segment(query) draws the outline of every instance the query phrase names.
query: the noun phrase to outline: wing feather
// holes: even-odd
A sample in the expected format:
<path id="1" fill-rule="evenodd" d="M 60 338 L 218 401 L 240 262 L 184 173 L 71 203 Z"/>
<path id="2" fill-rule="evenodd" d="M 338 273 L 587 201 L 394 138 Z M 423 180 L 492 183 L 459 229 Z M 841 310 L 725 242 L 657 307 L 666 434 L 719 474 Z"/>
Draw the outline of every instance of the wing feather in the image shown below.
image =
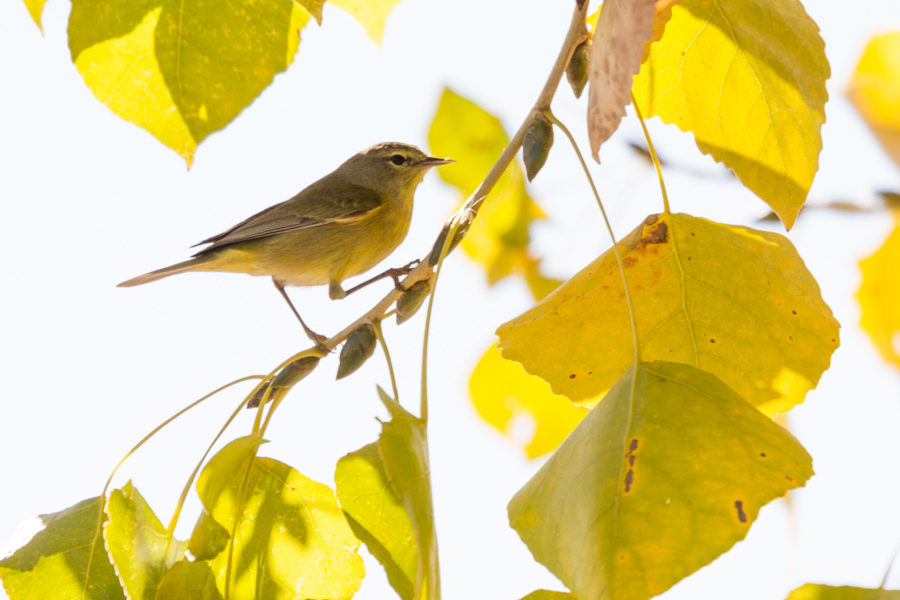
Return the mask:
<path id="1" fill-rule="evenodd" d="M 354 184 L 336 184 L 327 177 L 305 189 L 291 199 L 263 210 L 222 233 L 205 240 L 196 245 L 212 244 L 194 255 L 198 256 L 223 246 L 289 232 L 312 228 L 332 223 L 347 223 L 367 218 L 384 205 L 384 198 L 376 191 Z"/>

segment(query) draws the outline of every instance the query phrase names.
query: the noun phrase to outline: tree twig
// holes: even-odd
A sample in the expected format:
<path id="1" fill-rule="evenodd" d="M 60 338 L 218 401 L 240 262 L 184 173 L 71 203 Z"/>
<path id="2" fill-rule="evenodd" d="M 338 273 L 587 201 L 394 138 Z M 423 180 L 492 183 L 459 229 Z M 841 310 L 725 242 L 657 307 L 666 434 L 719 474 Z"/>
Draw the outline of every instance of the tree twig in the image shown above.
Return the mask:
<path id="1" fill-rule="evenodd" d="M 515 134 L 481 183 L 456 213 L 447 220 L 448 224 L 459 217 L 460 222 L 467 225 L 477 216 L 478 209 L 515 158 L 522 145 L 525 134 L 537 115 L 549 107 L 557 90 L 570 59 L 576 47 L 587 39 L 589 35 L 585 24 L 586 6 L 579 7 L 576 5 L 567 34 L 559 54 L 544 86 L 535 104 Z M 332 350 L 345 340 L 359 327 L 382 319 L 390 307 L 401 295 L 402 291 L 395 289 L 390 292 L 371 309 L 341 331 L 324 342 L 326 349 Z M 433 267 L 426 256 L 403 280 L 400 287 L 407 291 L 416 282 L 430 278 Z"/>

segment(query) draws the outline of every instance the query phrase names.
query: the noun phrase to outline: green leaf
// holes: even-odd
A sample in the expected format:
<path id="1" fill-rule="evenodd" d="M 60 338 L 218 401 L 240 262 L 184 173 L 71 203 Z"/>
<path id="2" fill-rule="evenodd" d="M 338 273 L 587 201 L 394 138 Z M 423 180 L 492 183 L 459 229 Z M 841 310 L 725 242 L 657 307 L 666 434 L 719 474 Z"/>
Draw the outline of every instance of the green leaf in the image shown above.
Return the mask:
<path id="1" fill-rule="evenodd" d="M 195 560 L 202 561 L 213 559 L 226 548 L 230 537 L 229 532 L 207 513 L 204 508 L 199 517 L 188 543 L 188 548 Z"/>
<path id="2" fill-rule="evenodd" d="M 493 284 L 514 273 L 523 273 L 529 260 L 528 248 L 530 241 L 529 227 L 535 220 L 545 218 L 541 210 L 526 192 L 524 175 L 517 162 L 513 162 L 485 200 L 462 245 L 463 250 L 486 269 L 489 284 Z M 499 119 L 449 89 L 445 89 L 429 132 L 429 143 L 433 155 L 453 157 L 458 162 L 437 168 L 444 181 L 460 190 L 463 200 L 479 186 L 509 141 Z"/>
<path id="3" fill-rule="evenodd" d="M 108 551 L 127 596 L 132 600 L 154 600 L 157 589 L 169 565 L 182 558 L 187 545 L 174 539 L 168 545 L 169 557 L 166 556 L 168 538 L 167 531 L 138 491 L 129 481 L 123 488 L 112 492 L 105 508 L 108 519 L 103 531 Z"/>
<path id="4" fill-rule="evenodd" d="M 534 435 L 529 440 L 518 440 L 529 458 L 534 458 L 555 450 L 572 430 L 580 423 L 587 413 L 584 408 L 573 406 L 567 398 L 554 394 L 545 380 L 528 374 L 518 363 L 502 358 L 499 348 L 491 347 L 476 366 L 469 383 L 470 395 L 477 411 L 484 420 L 508 436 L 513 437 L 507 428 L 515 417 L 527 417 L 535 423 Z"/>
<path id="5" fill-rule="evenodd" d="M 577 600 L 576 596 L 572 594 L 564 592 L 552 591 L 542 589 L 531 593 L 521 599 L 522 600 Z"/>
<path id="6" fill-rule="evenodd" d="M 798 0 L 685 0 L 674 7 L 663 37 L 651 46 L 649 57 L 635 78 L 633 91 L 644 116 L 656 116 L 694 134 L 699 149 L 733 170 L 745 185 L 769 204 L 789 230 L 805 200 L 818 166 L 818 156 L 822 147 L 820 129 L 825 119 L 824 106 L 828 98 L 825 83 L 831 74 L 818 28 Z"/>
<path id="7" fill-rule="evenodd" d="M 63 511 L 38 517 L 43 528 L 10 556 L 0 561 L 0 578 L 11 600 L 70 600 L 75 597 L 84 600 L 125 600 L 124 595 L 112 564 L 107 554 L 98 528 L 103 502 L 99 496 L 81 502 Z"/>
<path id="8" fill-rule="evenodd" d="M 401 0 L 329 0 L 329 3 L 342 9 L 352 16 L 356 21 L 362 25 L 366 33 L 375 44 L 380 47 L 381 45 L 387 18 Z"/>
<path id="9" fill-rule="evenodd" d="M 605 398 L 583 421 L 540 470 L 513 498 L 509 506 L 510 522 L 536 558 L 580 598 L 645 600 L 661 593 L 710 562 L 744 538 L 762 506 L 806 482 L 812 474 L 811 458 L 794 437 L 757 411 L 715 377 L 686 365 L 658 362 L 629 369 Z"/>
<path id="10" fill-rule="evenodd" d="M 209 135 L 225 127 L 270 84 L 275 74 L 285 70 L 291 62 L 299 44 L 299 33 L 309 19 L 308 12 L 290 0 L 270 0 L 260 3 L 219 3 L 196 0 L 74 0 L 69 23 L 69 43 L 73 61 L 93 94 L 117 115 L 145 129 L 183 157 L 190 167 L 196 147 Z"/>
<path id="11" fill-rule="evenodd" d="M 379 452 L 378 443 L 372 443 L 338 460 L 335 473 L 336 491 L 340 505 L 347 515 L 351 528 L 384 567 L 391 585 L 404 600 L 412 600 L 416 575 L 417 551 L 413 526 L 404 506 L 389 480 Z"/>
<path id="12" fill-rule="evenodd" d="M 778 234 L 722 224 L 683 214 L 652 215 L 618 244 L 632 293 L 643 360 L 685 363 L 715 375 L 746 400 L 772 417 L 797 405 L 818 382 L 839 342 L 839 325 L 821 297 L 818 285 L 789 240 Z M 613 251 L 609 250 L 529 311 L 498 328 L 503 356 L 521 363 L 527 372 L 547 380 L 554 392 L 578 404 L 593 406 L 633 362 L 632 332 L 620 274 Z"/>
<path id="13" fill-rule="evenodd" d="M 832 586 L 809 583 L 792 591 L 786 600 L 900 600 L 900 591 L 879 589 L 870 589 L 846 586 Z"/>
<path id="14" fill-rule="evenodd" d="M 863 55 L 853 74 L 846 93 L 894 163 L 900 168 L 900 115 L 897 110 L 900 99 L 900 32 L 891 32 L 874 37 L 867 45 Z"/>
<path id="15" fill-rule="evenodd" d="M 900 211 L 893 211 L 894 227 L 882 246 L 872 255 L 860 261 L 862 280 L 857 296 L 861 311 L 860 325 L 869 336 L 884 360 L 888 363 L 900 369 L 900 304 L 900 278 L 896 277 L 900 269 Z"/>
<path id="16" fill-rule="evenodd" d="M 357 553 L 359 541 L 352 533 L 331 489 L 307 478 L 289 466 L 271 458 L 256 458 L 257 447 L 265 441 L 251 434 L 233 441 L 217 453 L 204 468 L 197 482 L 199 496 L 209 514 L 235 536 L 231 593 L 235 598 L 258 597 L 271 599 L 310 600 L 334 600 L 350 598 L 359 588 L 364 574 L 362 559 Z M 212 563 L 219 591 L 223 592 L 229 552 L 227 548 Z M 250 470 L 246 490 L 239 500 L 242 478 L 248 465 Z M 234 517 L 238 501 L 242 508 L 239 517 Z"/>
<path id="17" fill-rule="evenodd" d="M 438 600 L 440 596 L 440 580 L 437 541 L 434 523 L 426 428 L 424 422 L 409 413 L 379 387 L 378 392 L 381 399 L 391 414 L 392 420 L 382 424 L 382 431 L 378 441 L 378 448 L 386 474 L 412 523 L 417 550 L 416 578 L 413 599 Z"/>
<path id="18" fill-rule="evenodd" d="M 193 562 L 180 561 L 175 563 L 165 576 L 160 584 L 156 596 L 156 600 L 221 600 L 222 596 L 217 589 L 215 577 L 209 565 L 204 562 Z"/>

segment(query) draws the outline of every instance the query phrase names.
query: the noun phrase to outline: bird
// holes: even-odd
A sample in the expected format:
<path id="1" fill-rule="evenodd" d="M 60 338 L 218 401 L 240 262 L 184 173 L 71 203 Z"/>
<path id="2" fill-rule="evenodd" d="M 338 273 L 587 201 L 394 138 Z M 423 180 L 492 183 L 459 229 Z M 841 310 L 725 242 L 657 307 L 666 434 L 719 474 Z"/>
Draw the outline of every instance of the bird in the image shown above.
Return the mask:
<path id="1" fill-rule="evenodd" d="M 365 273 L 389 256 L 406 237 L 411 222 L 414 192 L 430 168 L 455 162 L 451 159 L 433 157 L 412 145 L 395 142 L 387 142 L 372 146 L 356 154 L 332 172 L 313 183 L 288 200 L 265 209 L 221 233 L 206 239 L 193 247 L 209 244 L 188 260 L 122 282 L 116 287 L 133 287 L 178 274 L 190 272 L 228 272 L 270 277 L 296 316 L 308 337 L 322 349 L 327 338 L 312 331 L 303 320 L 285 291 L 285 286 L 309 286 L 328 285 L 331 300 L 339 299 L 385 277 L 392 277 L 399 286 L 398 275 L 408 273 L 416 261 L 398 269 L 391 269 L 349 290 L 344 290 L 342 283 L 345 279 Z"/>

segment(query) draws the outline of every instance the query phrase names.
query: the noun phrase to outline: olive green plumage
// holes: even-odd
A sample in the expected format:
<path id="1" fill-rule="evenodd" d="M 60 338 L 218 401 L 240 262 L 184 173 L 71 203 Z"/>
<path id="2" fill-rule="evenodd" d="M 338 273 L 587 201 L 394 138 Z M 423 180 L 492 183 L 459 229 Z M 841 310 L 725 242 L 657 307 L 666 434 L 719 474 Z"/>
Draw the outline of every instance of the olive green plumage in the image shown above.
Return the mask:
<path id="1" fill-rule="evenodd" d="M 233 272 L 272 277 L 277 286 L 309 286 L 329 284 L 329 294 L 334 299 L 346 295 L 340 283 L 347 278 L 364 273 L 386 258 L 406 237 L 411 219 L 414 192 L 429 168 L 453 161 L 432 158 L 414 146 L 397 143 L 384 143 L 369 148 L 352 157 L 333 172 L 307 187 L 291 199 L 262 211 L 223 233 L 200 242 L 211 245 L 195 254 L 193 259 L 120 283 L 118 287 L 129 287 L 151 282 L 177 273 L 204 271 Z"/>

